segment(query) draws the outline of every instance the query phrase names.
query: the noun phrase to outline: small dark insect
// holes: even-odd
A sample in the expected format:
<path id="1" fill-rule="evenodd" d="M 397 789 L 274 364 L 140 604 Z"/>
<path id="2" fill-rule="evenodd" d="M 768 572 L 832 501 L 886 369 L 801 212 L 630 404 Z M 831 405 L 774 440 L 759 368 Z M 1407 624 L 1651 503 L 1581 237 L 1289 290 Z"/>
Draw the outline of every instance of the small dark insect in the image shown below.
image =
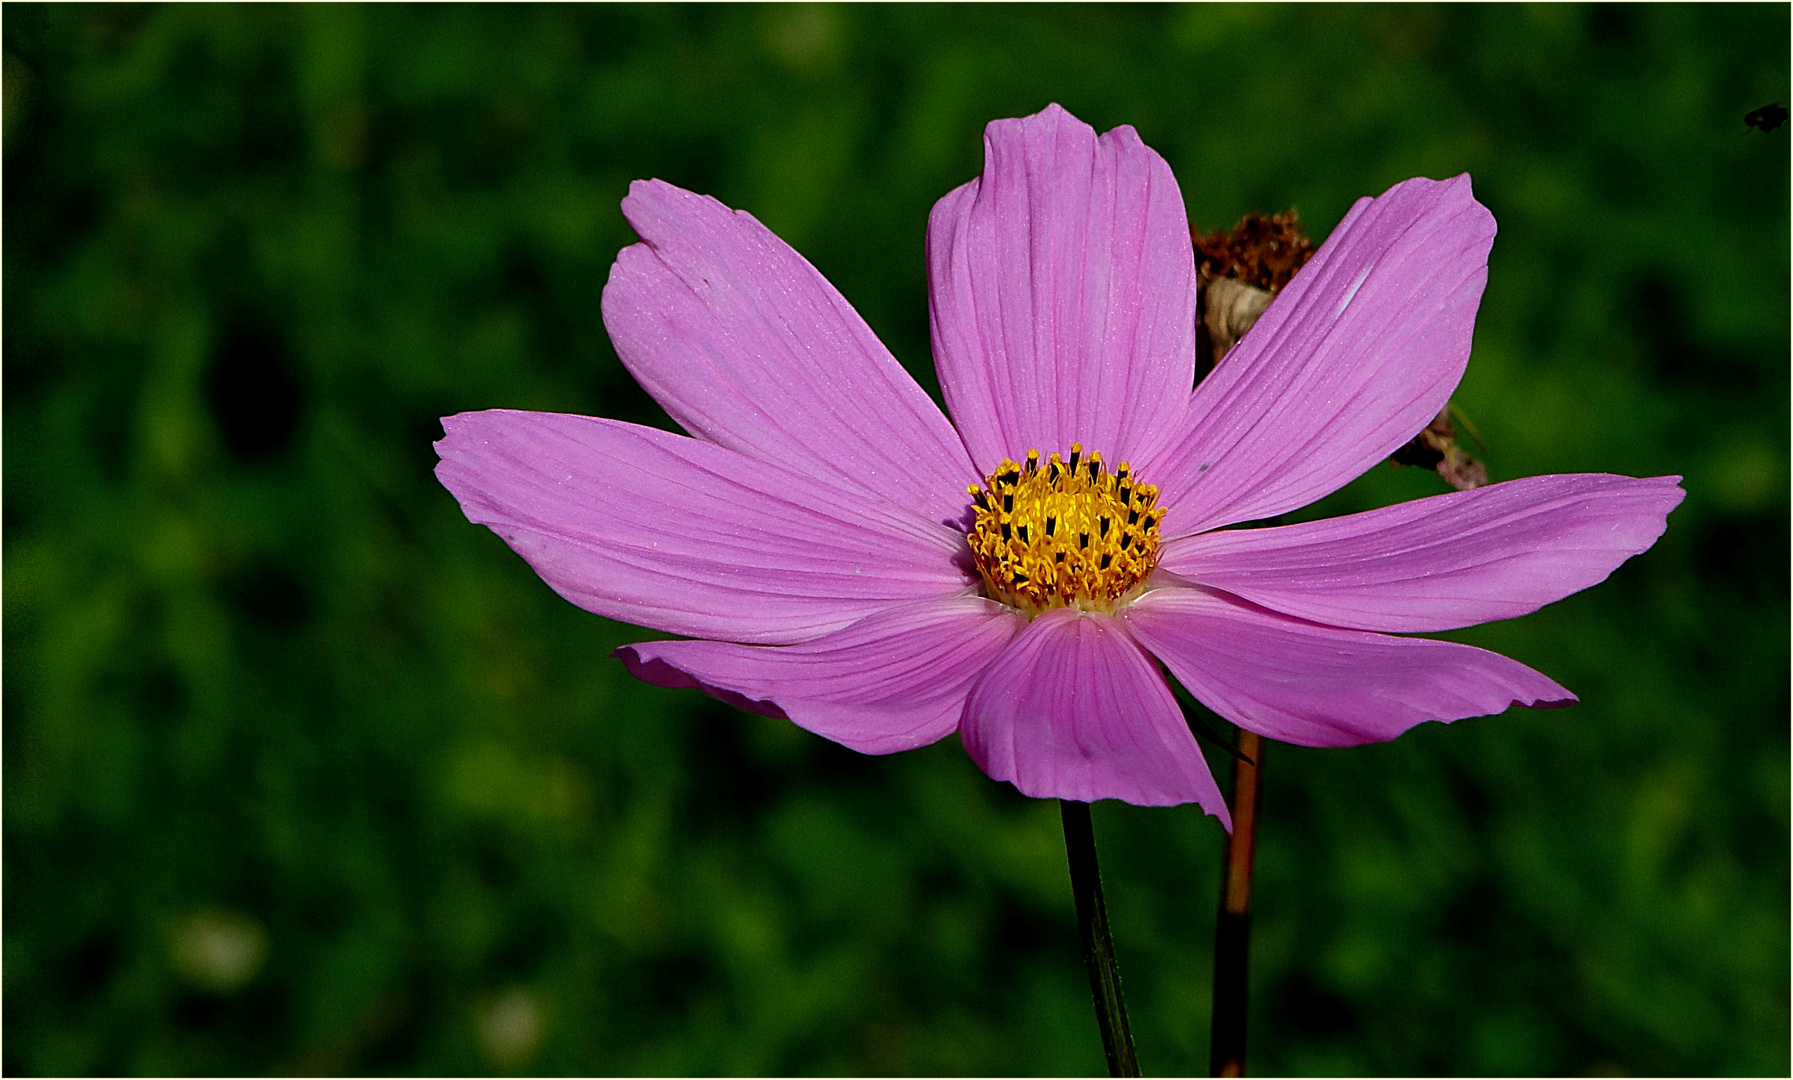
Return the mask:
<path id="1" fill-rule="evenodd" d="M 1787 109 L 1778 103 L 1770 103 L 1754 110 L 1745 115 L 1744 120 L 1746 127 L 1760 129 L 1765 135 L 1787 122 L 1789 114 Z"/>

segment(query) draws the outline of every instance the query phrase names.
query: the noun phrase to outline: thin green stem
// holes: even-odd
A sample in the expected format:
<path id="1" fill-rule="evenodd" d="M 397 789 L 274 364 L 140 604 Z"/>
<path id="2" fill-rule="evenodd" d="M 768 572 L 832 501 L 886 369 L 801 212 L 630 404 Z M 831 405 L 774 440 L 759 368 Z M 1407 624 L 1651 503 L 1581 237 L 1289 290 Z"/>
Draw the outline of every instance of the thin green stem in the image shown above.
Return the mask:
<path id="1" fill-rule="evenodd" d="M 1089 803 L 1061 799 L 1061 810 L 1073 891 L 1095 1009 L 1111 1077 L 1136 1077 L 1140 1074 L 1121 991 L 1119 975 L 1104 904 Z"/>
<path id="2" fill-rule="evenodd" d="M 1255 850 L 1263 742 L 1255 733 L 1239 729 L 1239 754 L 1235 756 L 1232 807 L 1233 832 L 1228 840 L 1222 881 L 1222 899 L 1216 925 L 1210 1070 L 1214 1077 L 1240 1077 L 1244 1075 L 1248 981 L 1248 952 L 1252 875 Z"/>

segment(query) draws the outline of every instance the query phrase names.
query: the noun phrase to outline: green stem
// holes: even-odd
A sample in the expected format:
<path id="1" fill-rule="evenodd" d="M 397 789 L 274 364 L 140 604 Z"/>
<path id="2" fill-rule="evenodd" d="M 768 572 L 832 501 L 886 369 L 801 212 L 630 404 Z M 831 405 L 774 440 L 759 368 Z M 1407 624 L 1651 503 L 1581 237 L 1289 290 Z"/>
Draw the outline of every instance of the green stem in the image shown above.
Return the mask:
<path id="1" fill-rule="evenodd" d="M 1061 811 L 1074 896 L 1096 1014 L 1111 1077 L 1136 1077 L 1140 1074 L 1121 991 L 1119 975 L 1103 899 L 1089 803 L 1061 799 Z"/>
<path id="2" fill-rule="evenodd" d="M 1239 754 L 1235 757 L 1232 807 L 1233 831 L 1228 840 L 1223 874 L 1222 899 L 1216 925 L 1210 1070 L 1215 1077 L 1240 1077 L 1244 1075 L 1248 978 L 1248 951 L 1252 874 L 1254 860 L 1263 741 L 1255 733 L 1239 729 Z"/>

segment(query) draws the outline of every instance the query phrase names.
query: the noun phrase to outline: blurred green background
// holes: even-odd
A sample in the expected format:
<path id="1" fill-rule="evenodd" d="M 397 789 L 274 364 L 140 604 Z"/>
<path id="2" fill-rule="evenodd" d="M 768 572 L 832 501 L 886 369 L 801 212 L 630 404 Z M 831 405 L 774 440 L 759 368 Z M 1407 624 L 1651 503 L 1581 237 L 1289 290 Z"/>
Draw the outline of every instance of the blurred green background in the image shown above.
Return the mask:
<path id="1" fill-rule="evenodd" d="M 1294 205 L 1322 238 L 1353 200 L 1411 176 L 1468 172 L 1501 226 L 1461 404 L 1484 437 L 1494 479 L 1563 470 L 1685 475 L 1689 494 L 1661 542 L 1599 587 L 1524 619 L 1454 635 L 1532 663 L 1582 695 L 1578 708 L 1424 726 L 1392 744 L 1347 750 L 1270 749 L 1256 903 L 1251 1068 L 1272 1073 L 1787 1073 L 1789 1065 L 1789 134 L 1745 130 L 1742 115 L 1789 93 L 1787 6 L 1305 7 L 54 7 L 6 4 L 4 8 L 4 1068 L 5 1073 L 1092 1073 L 1102 1070 L 1054 807 L 984 779 L 953 740 L 895 758 L 862 758 L 779 722 L 629 680 L 609 650 L 649 636 L 562 603 L 492 533 L 468 524 L 431 475 L 439 415 L 504 405 L 669 423 L 617 365 L 597 308 L 609 263 L 633 239 L 617 208 L 631 178 L 660 177 L 749 210 L 814 261 L 930 390 L 922 237 L 931 202 L 979 171 L 983 124 L 1059 102 L 1100 129 L 1129 122 L 1170 161 L 1201 229 Z M 1204 1073 L 1221 829 L 1193 807 L 1153 811 L 1106 803 L 1095 814 L 1134 1032 L 1148 1073 Z M 1434 474 L 1382 467 L 1308 513 L 1333 514 L 1444 490 Z"/>

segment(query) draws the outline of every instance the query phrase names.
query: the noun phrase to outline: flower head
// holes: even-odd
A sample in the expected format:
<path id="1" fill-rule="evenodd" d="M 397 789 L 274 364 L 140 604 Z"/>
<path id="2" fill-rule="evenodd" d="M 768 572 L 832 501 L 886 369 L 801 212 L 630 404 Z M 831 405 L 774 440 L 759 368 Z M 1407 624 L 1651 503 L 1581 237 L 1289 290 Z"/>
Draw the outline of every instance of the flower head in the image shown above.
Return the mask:
<path id="1" fill-rule="evenodd" d="M 1125 126 L 1101 136 L 1055 105 L 1034 116 L 989 124 L 984 173 L 937 204 L 926 233 L 932 340 L 950 423 L 826 279 L 749 215 L 659 181 L 637 182 L 622 207 L 642 241 L 620 253 L 602 298 L 605 322 L 625 366 L 692 438 L 599 418 L 497 410 L 446 417 L 437 473 L 473 521 L 491 526 L 565 598 L 599 614 L 698 639 L 640 643 L 618 651 L 633 674 L 662 686 L 694 687 L 872 754 L 917 747 L 956 731 L 980 768 L 1031 796 L 1199 804 L 1226 821 L 1226 806 L 1170 690 L 1165 669 L 1219 715 L 1268 737 L 1324 747 L 1390 739 L 1414 724 L 1575 700 L 1549 677 L 1498 654 L 1456 643 L 1397 636 L 1518 616 L 1595 583 L 1656 540 L 1682 496 L 1677 477 L 1539 476 L 1298 526 L 1223 529 L 1296 509 L 1340 487 L 1405 443 L 1436 416 L 1463 374 L 1495 227 L 1466 178 L 1408 181 L 1356 205 L 1217 370 L 1193 388 L 1197 286 L 1181 193 L 1166 163 Z"/>
<path id="2" fill-rule="evenodd" d="M 1155 568 L 1163 510 L 1155 507 L 1156 487 L 1133 481 L 1128 462 L 1106 471 L 1099 450 L 1084 456 L 1081 444 L 1073 443 L 1065 460 L 1055 451 L 1043 465 L 1037 449 L 1029 449 L 1024 464 L 1006 459 L 987 480 L 988 487 L 970 486 L 975 516 L 968 540 L 987 596 L 1032 616 L 1060 606 L 1110 613 L 1142 591 Z"/>

